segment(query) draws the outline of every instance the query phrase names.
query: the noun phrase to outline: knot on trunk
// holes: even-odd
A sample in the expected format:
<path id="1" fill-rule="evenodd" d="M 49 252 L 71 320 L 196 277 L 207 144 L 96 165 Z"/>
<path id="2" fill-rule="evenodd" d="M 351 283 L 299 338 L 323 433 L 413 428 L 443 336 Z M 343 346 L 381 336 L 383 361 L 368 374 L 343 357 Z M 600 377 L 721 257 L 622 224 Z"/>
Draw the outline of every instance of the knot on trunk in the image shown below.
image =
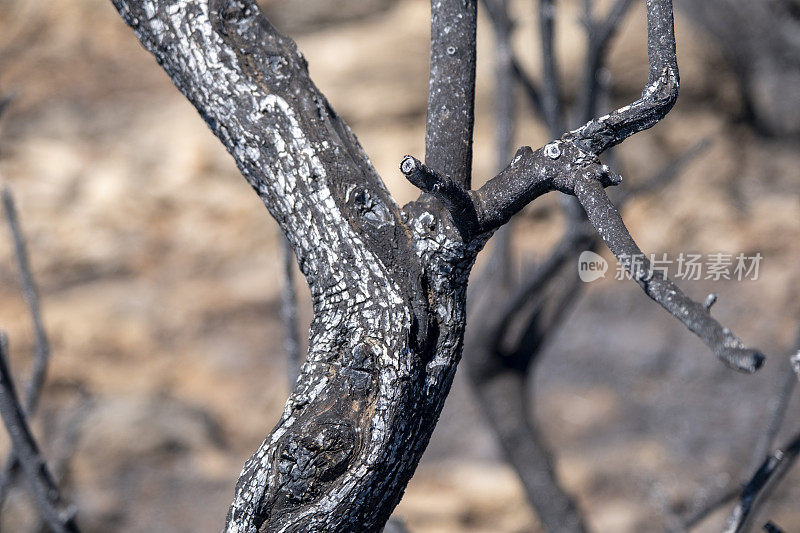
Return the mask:
<path id="1" fill-rule="evenodd" d="M 303 434 L 295 434 L 288 439 L 279 455 L 277 465 L 280 494 L 289 504 L 300 504 L 310 502 L 323 493 L 327 484 L 336 479 L 345 471 L 357 444 L 356 430 L 352 426 L 332 421 L 310 424 L 304 428 Z"/>

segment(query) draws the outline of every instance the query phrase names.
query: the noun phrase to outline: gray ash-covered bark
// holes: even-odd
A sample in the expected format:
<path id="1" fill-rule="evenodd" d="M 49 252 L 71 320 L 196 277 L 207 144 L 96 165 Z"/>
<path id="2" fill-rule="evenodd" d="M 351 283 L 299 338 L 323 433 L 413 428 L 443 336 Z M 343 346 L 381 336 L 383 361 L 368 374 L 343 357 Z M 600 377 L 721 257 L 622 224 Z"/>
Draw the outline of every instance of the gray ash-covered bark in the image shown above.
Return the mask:
<path id="1" fill-rule="evenodd" d="M 292 42 L 274 31 L 253 2 L 219 1 L 129 2 L 117 0 L 115 6 L 236 159 L 240 169 L 284 230 L 311 289 L 314 311 L 307 361 L 279 423 L 244 468 L 228 520 L 229 531 L 254 531 L 265 522 L 269 531 L 348 530 L 379 530 L 394 508 L 429 439 L 453 376 L 463 337 L 465 291 L 468 271 L 483 240 L 464 242 L 446 218 L 422 204 L 399 210 L 353 136 L 308 77 L 305 61 Z"/>
<path id="2" fill-rule="evenodd" d="M 400 208 L 392 199 L 352 133 L 309 79 L 306 63 L 294 42 L 278 33 L 251 0 L 112 0 L 119 12 L 234 157 L 239 168 L 284 231 L 311 290 L 314 313 L 306 361 L 281 418 L 243 469 L 225 527 L 230 532 L 380 531 L 400 498 L 432 434 L 460 358 L 464 334 L 467 279 L 476 255 L 494 231 L 529 202 L 552 189 L 574 194 L 578 183 L 597 182 L 605 186 L 616 182 L 596 156 L 604 149 L 653 124 L 673 106 L 677 86 L 670 0 L 648 0 L 651 40 L 651 84 L 641 100 L 536 151 L 524 146 L 506 169 L 479 190 L 469 190 L 474 96 L 475 0 L 432 0 L 432 53 L 426 164 L 407 158 L 401 169 L 425 191 L 419 200 Z"/>

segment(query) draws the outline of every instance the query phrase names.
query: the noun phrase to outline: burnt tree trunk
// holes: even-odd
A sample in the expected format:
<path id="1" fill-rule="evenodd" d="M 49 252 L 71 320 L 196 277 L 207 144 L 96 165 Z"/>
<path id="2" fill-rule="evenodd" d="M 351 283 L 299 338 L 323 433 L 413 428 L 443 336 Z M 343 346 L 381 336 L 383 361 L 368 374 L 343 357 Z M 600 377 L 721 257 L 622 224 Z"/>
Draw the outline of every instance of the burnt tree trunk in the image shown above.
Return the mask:
<path id="1" fill-rule="evenodd" d="M 474 85 L 476 0 L 433 0 L 429 116 L 426 140 L 426 165 L 406 155 L 400 169 L 424 194 L 402 208 L 394 202 L 351 131 L 309 79 L 306 62 L 293 41 L 276 32 L 253 0 L 111 0 L 119 12 L 233 156 L 239 168 L 285 233 L 312 293 L 313 311 L 308 356 L 281 418 L 243 469 L 225 525 L 228 532 L 285 531 L 380 531 L 399 500 L 431 436 L 460 359 L 465 326 L 465 299 L 468 276 L 476 255 L 495 230 L 533 199 L 554 189 L 577 196 L 606 241 L 625 251 L 632 243 L 620 220 L 610 212 L 603 187 L 619 182 L 597 158 L 601 152 L 659 121 L 676 102 L 678 83 L 671 0 L 648 0 L 650 80 L 640 101 L 593 121 L 536 151 L 524 146 L 500 174 L 478 190 L 470 190 Z M 684 305 L 682 319 L 730 365 L 749 372 L 760 366 L 761 355 L 749 350 L 710 317 Z M 636 271 L 636 278 L 656 301 L 665 280 L 645 279 Z M 669 301 L 686 304 L 680 291 L 669 294 Z M 676 306 L 659 300 L 674 315 Z"/>

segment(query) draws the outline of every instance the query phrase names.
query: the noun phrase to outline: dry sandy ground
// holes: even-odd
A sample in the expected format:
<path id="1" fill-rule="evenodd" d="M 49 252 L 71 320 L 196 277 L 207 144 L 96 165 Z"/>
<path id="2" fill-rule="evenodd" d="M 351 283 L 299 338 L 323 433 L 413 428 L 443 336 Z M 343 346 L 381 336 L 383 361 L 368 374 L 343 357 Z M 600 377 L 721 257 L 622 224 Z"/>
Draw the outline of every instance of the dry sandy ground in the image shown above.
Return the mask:
<path id="1" fill-rule="evenodd" d="M 215 531 L 220 529 L 240 467 L 278 417 L 287 393 L 277 301 L 279 283 L 275 225 L 225 152 L 105 0 L 56 0 L 46 3 L 0 0 L 0 88 L 19 95 L 0 128 L 0 178 L 16 192 L 44 305 L 44 315 L 55 354 L 37 429 L 51 458 L 62 454 L 64 426 L 81 401 L 78 390 L 91 398 L 67 472 L 68 497 L 80 508 L 80 521 L 87 531 Z M 686 282 L 690 294 L 721 293 L 714 313 L 744 338 L 774 356 L 758 376 L 739 376 L 723 368 L 700 343 L 629 284 L 611 279 L 594 283 L 552 345 L 536 374 L 536 414 L 558 456 L 558 469 L 597 531 L 651 531 L 663 528 L 666 503 L 739 475 L 748 463 L 753 437 L 763 424 L 763 411 L 800 318 L 800 159 L 795 141 L 760 139 L 732 118 L 738 105 L 730 74 L 721 69 L 718 56 L 679 16 L 678 33 L 684 95 L 673 113 L 655 130 L 632 138 L 618 153 L 627 181 L 643 180 L 685 148 L 706 137 L 714 143 L 666 192 L 632 202 L 624 215 L 641 246 L 651 252 L 760 252 L 764 257 L 759 282 Z M 395 168 L 403 153 L 423 154 L 427 56 L 427 1 L 369 2 L 383 10 L 334 25 L 324 24 L 343 2 L 271 1 L 309 60 L 312 77 L 354 129 L 392 191 L 401 203 L 415 196 Z M 398 511 L 413 532 L 530 532 L 539 530 L 512 472 L 501 463 L 495 443 L 479 417 L 460 375 L 429 450 Z M 8 241 L 0 238 L 0 324 L 10 333 L 14 368 L 24 376 L 32 350 L 30 326 L 17 288 Z M 611 62 L 615 102 L 634 98 L 646 74 L 642 9 L 627 22 Z M 482 23 L 475 174 L 477 183 L 493 172 L 491 32 Z M 520 257 L 530 262 L 558 238 L 557 199 L 545 197 L 535 205 L 515 238 Z M 565 87 L 579 83 L 581 38 L 575 24 L 575 2 L 564 2 L 568 12 L 559 28 Z M 798 475 L 793 474 L 765 512 L 789 531 L 800 530 Z M 516 1 L 518 51 L 531 72 L 539 67 L 529 3 Z M 24 489 L 10 500 L 1 530 L 26 531 L 35 524 Z M 521 99 L 518 143 L 539 146 L 548 139 Z M 707 531 L 717 531 L 722 515 L 709 519 Z M 795 427 L 799 404 L 791 409 Z"/>

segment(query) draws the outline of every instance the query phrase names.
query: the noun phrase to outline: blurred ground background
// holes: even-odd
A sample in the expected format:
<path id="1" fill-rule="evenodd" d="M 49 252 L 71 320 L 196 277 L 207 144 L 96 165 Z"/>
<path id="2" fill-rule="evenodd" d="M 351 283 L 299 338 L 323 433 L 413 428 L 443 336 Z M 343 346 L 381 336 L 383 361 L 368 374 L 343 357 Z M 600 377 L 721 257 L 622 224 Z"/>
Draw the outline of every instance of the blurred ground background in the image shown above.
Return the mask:
<path id="1" fill-rule="evenodd" d="M 59 454 L 60 433 L 84 394 L 90 398 L 66 475 L 67 497 L 80 508 L 79 521 L 87 531 L 216 531 L 220 529 L 242 464 L 277 420 L 287 394 L 279 312 L 279 269 L 276 227 L 222 147 L 105 0 L 0 1 L 0 90 L 17 96 L 0 127 L 0 179 L 15 191 L 53 345 L 51 374 L 35 428 L 50 458 Z M 643 295 L 636 285 L 611 279 L 595 282 L 547 351 L 535 377 L 536 415 L 557 455 L 558 470 L 596 531 L 660 531 L 667 503 L 723 484 L 748 468 L 752 446 L 800 319 L 800 156 L 797 139 L 764 139 L 740 122 L 735 82 L 712 45 L 678 12 L 677 25 L 683 92 L 674 112 L 654 130 L 632 137 L 618 152 L 625 178 L 633 183 L 652 174 L 683 149 L 706 137 L 714 144 L 662 193 L 630 202 L 624 217 L 646 252 L 762 253 L 759 281 L 681 283 L 696 298 L 718 291 L 714 314 L 743 338 L 772 356 L 761 373 L 747 377 L 725 369 L 697 339 Z M 428 3 L 423 0 L 274 0 L 266 4 L 277 26 L 295 38 L 308 59 L 312 77 L 353 128 L 399 202 L 416 197 L 395 167 L 404 153 L 423 155 L 428 51 Z M 460 374 L 427 453 L 397 512 L 414 532 L 539 532 L 512 471 L 502 461 Z M 32 331 L 18 287 L 9 241 L 0 237 L 0 323 L 11 338 L 13 369 L 25 377 L 32 351 Z M 647 74 L 642 8 L 625 23 L 612 55 L 613 98 L 616 104 L 635 99 Z M 475 168 L 477 184 L 493 173 L 491 32 L 484 19 L 480 33 Z M 521 263 L 541 256 L 561 230 L 556 197 L 539 199 L 516 234 Z M 577 1 L 565 1 L 558 29 L 565 87 L 578 87 L 584 38 L 577 26 Z M 763 512 L 789 531 L 800 531 L 800 474 L 793 472 Z M 536 22 L 530 2 L 516 1 L 516 48 L 530 71 L 538 71 Z M 24 487 L 13 492 L 1 523 L 3 531 L 27 531 L 35 524 Z M 539 146 L 549 139 L 521 99 L 518 143 Z M 796 429 L 800 403 L 794 398 L 787 426 Z M 714 515 L 702 531 L 717 531 L 723 515 Z M 8 438 L 0 431 L 0 449 L 8 450 Z M 308 320 L 306 292 L 302 319 Z"/>

